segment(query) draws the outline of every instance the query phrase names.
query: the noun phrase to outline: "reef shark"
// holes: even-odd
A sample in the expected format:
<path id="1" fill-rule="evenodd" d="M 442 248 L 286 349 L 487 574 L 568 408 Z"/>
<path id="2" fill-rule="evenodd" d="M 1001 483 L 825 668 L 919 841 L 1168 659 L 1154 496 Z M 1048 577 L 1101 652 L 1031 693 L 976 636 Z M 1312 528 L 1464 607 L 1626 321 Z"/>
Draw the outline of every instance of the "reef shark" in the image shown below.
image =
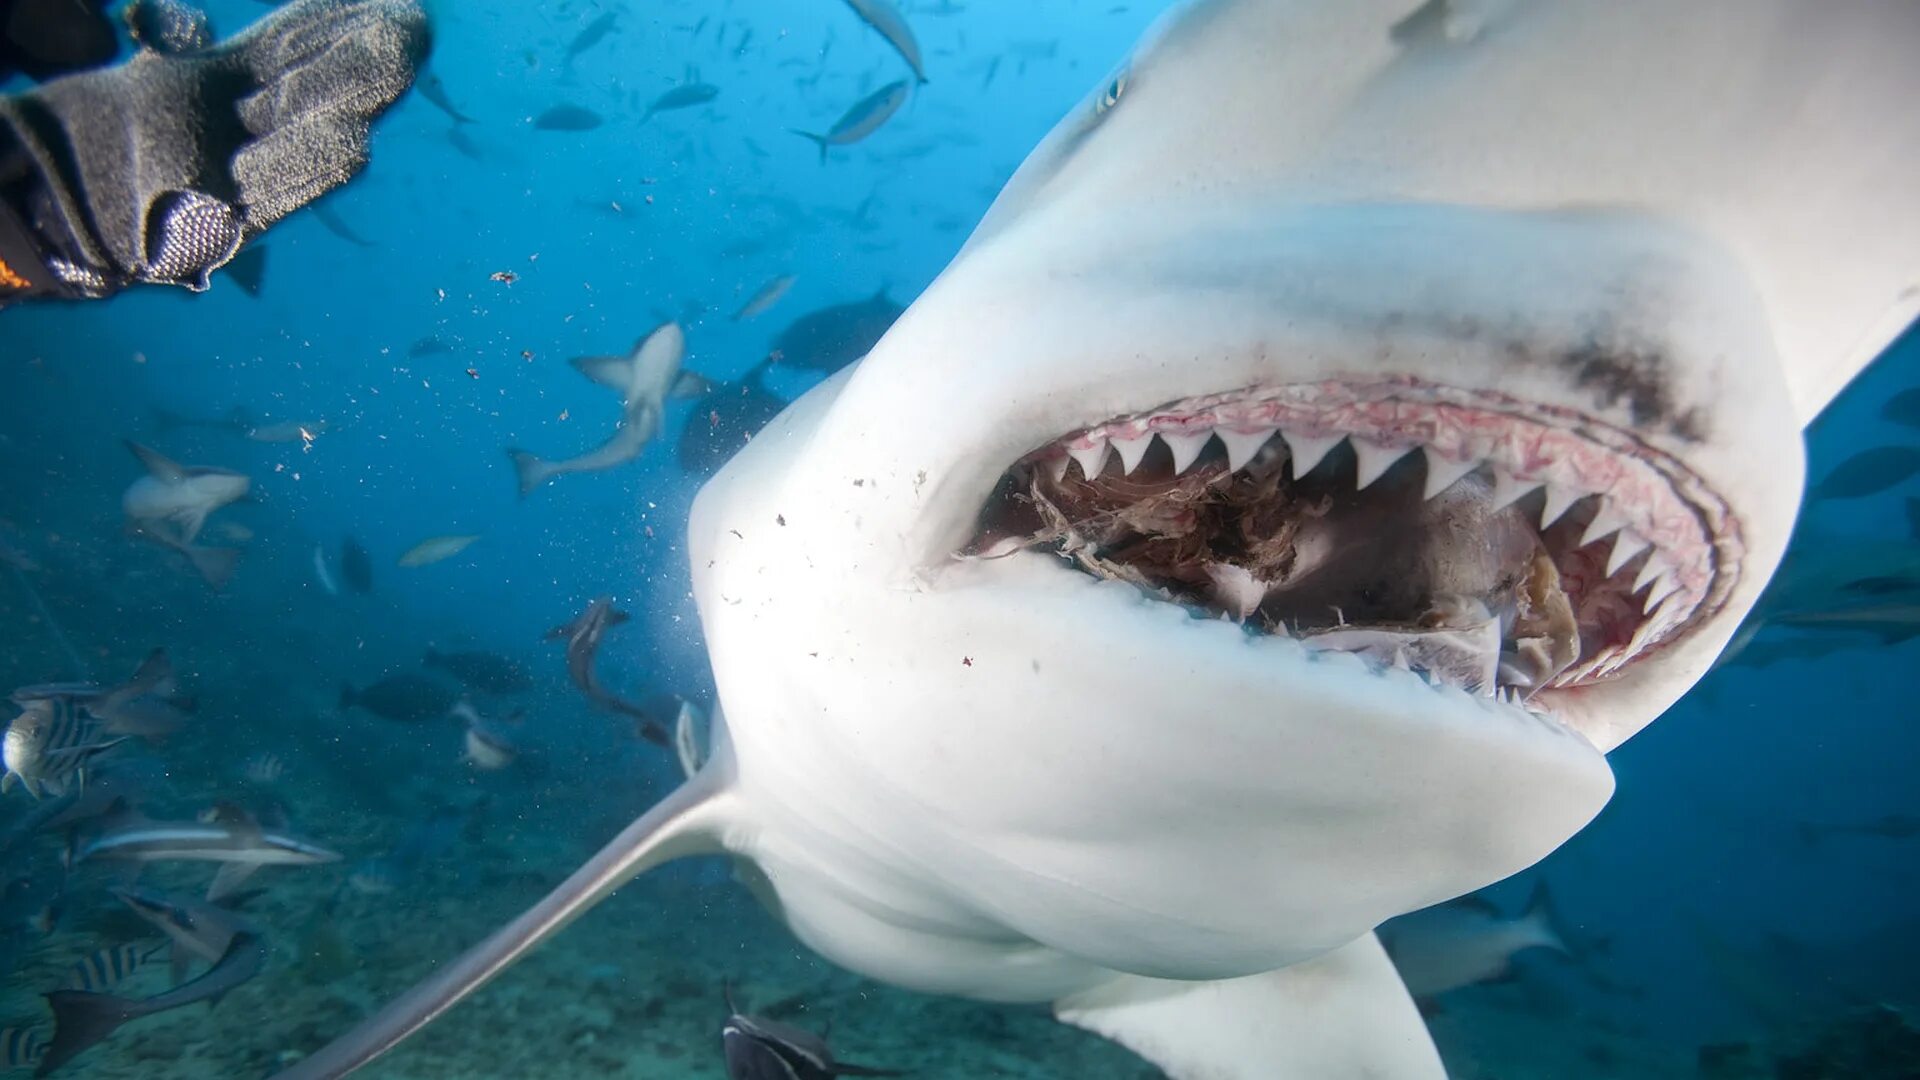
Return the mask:
<path id="1" fill-rule="evenodd" d="M 391 1048 L 633 876 L 683 854 L 727 852 L 800 941 L 847 969 L 918 991 L 1052 1004 L 1058 1017 L 1120 1041 L 1177 1078 L 1442 1077 L 1438 1053 L 1372 930 L 1384 920 L 1476 889 L 1535 863 L 1594 818 L 1614 787 L 1605 754 L 1660 715 L 1706 671 L 1780 560 L 1801 494 L 1801 428 L 1920 308 L 1920 133 L 1905 108 L 1920 97 L 1920 4 L 1794 0 L 1211 1 L 1172 13 L 1029 157 L 952 263 L 865 358 L 800 398 L 702 489 L 689 522 L 692 580 L 719 695 L 711 752 L 696 773 L 533 908 L 284 1076 L 339 1076 Z"/>

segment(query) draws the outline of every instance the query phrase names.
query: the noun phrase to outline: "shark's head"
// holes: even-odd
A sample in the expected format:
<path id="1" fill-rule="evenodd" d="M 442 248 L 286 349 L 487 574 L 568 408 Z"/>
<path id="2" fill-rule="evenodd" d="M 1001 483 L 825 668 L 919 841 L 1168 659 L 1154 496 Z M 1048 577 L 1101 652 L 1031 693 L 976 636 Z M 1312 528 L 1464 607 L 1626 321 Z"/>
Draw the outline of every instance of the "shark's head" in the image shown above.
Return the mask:
<path id="1" fill-rule="evenodd" d="M 1527 867 L 1587 823 L 1612 791 L 1603 753 L 1657 717 L 1708 668 L 1780 558 L 1800 496 L 1802 419 L 1877 347 L 1873 318 L 1902 303 L 1894 248 L 1840 252 L 1873 222 L 1822 190 L 1806 214 L 1771 177 L 1730 178 L 1733 169 L 1776 159 L 1775 131 L 1730 115 L 1725 131 L 1674 115 L 1675 89 L 1580 80 L 1585 52 L 1708 51 L 1728 20 L 1680 15 L 1655 43 L 1600 5 L 1507 10 L 1504 24 L 1434 41 L 1395 25 L 1400 5 L 1203 4 L 1173 20 L 1036 150 L 957 260 L 860 365 L 810 393 L 714 480 L 695 507 L 694 583 L 743 779 L 789 813 L 870 838 L 836 885 L 812 879 L 770 839 L 759 854 L 801 935 L 836 956 L 832 893 L 906 852 L 959 901 L 925 905 L 906 888 L 882 906 L 896 924 L 932 919 L 1039 943 L 1103 966 L 1190 979 L 1262 970 L 1349 939 L 1388 918 Z M 1821 261 L 1859 286 L 1837 307 L 1802 264 Z"/>

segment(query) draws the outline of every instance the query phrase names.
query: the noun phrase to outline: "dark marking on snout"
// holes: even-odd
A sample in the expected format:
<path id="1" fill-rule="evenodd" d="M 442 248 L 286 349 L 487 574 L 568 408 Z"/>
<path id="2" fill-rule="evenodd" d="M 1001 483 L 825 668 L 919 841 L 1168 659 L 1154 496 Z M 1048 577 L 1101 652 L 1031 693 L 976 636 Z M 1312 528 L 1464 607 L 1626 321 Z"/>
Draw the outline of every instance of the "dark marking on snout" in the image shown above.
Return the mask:
<path id="1" fill-rule="evenodd" d="M 1666 375 L 1670 362 L 1659 352 L 1589 343 L 1566 354 L 1562 361 L 1573 370 L 1577 386 L 1599 393 L 1603 405 L 1610 407 L 1625 407 L 1634 426 L 1646 432 L 1669 435 L 1689 443 L 1700 443 L 1705 437 L 1702 418 L 1697 408 L 1681 410 L 1675 401 Z"/>

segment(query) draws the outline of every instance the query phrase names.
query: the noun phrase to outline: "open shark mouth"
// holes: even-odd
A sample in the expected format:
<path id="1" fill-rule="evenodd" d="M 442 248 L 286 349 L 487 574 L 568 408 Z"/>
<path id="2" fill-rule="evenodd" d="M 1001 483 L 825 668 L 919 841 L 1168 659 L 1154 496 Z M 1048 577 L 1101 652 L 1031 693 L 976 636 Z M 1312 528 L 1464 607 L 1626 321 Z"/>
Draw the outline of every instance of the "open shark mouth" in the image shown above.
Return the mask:
<path id="1" fill-rule="evenodd" d="M 993 558 L 1032 548 L 1053 550 L 1090 575 L 1131 582 L 1161 599 L 1242 623 L 1249 633 L 1291 636 L 1310 648 L 1357 653 L 1380 665 L 1411 669 L 1433 683 L 1543 709 L 1556 694 L 1606 681 L 1687 634 L 1724 604 L 1737 578 L 1743 548 L 1734 517 L 1700 477 L 1627 431 L 1569 410 L 1406 379 L 1261 387 L 1179 401 L 1073 432 L 1023 457 L 1003 475 L 962 555 Z"/>

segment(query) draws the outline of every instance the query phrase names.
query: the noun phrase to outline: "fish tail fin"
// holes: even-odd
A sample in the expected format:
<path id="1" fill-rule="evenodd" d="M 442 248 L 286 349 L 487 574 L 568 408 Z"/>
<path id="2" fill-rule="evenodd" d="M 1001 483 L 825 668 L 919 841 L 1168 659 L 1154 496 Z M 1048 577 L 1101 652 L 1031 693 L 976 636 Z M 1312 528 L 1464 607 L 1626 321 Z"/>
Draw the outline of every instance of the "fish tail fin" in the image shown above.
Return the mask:
<path id="1" fill-rule="evenodd" d="M 793 133 L 816 143 L 819 148 L 819 159 L 822 164 L 826 163 L 829 144 L 826 136 L 797 129 L 789 129 Z"/>
<path id="2" fill-rule="evenodd" d="M 508 448 L 507 452 L 513 463 L 516 472 L 519 496 L 525 498 L 540 487 L 554 475 L 551 463 L 531 453 L 515 448 Z"/>
<path id="3" fill-rule="evenodd" d="M 34 1074 L 35 1078 L 47 1076 L 68 1061 L 105 1039 L 120 1026 L 139 1015 L 137 1002 L 112 995 L 74 990 L 56 990 L 45 995 L 54 1016 L 54 1033 Z"/>
<path id="4" fill-rule="evenodd" d="M 351 683 L 342 681 L 338 701 L 338 708 L 343 711 L 351 708 L 358 703 L 359 693 Z"/>
<path id="5" fill-rule="evenodd" d="M 206 583 L 215 590 L 224 589 L 229 583 L 236 569 L 241 552 L 238 548 L 203 547 L 195 545 L 184 545 L 182 551 Z"/>
<path id="6" fill-rule="evenodd" d="M 1522 919 L 1535 930 L 1539 938 L 1539 944 L 1567 955 L 1572 955 L 1569 939 L 1546 881 L 1542 878 L 1535 885 Z"/>

